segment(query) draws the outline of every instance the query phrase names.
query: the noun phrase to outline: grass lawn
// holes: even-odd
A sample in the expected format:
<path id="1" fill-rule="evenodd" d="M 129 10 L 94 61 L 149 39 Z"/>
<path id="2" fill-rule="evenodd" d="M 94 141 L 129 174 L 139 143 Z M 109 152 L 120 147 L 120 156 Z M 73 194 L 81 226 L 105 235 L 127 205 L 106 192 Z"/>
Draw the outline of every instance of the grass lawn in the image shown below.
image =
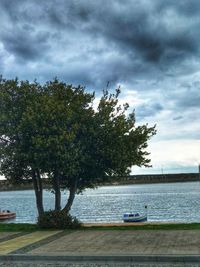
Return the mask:
<path id="1" fill-rule="evenodd" d="M 162 224 L 155 223 L 157 224 L 150 223 L 152 224 L 131 225 L 119 226 L 111 226 L 113 225 L 107 226 L 103 226 L 98 225 L 98 226 L 93 225 L 88 227 L 83 226 L 78 230 L 200 230 L 200 223 L 186 223 L 188 224 L 180 223 L 176 223 L 178 224 L 172 223 L 167 224 L 161 223 Z M 9 231 L 24 231 L 29 232 L 41 230 L 36 224 L 27 224 L 19 223 L 21 224 L 7 223 L 9 224 L 4 223 L 0 223 L 0 232 Z"/>
<path id="2" fill-rule="evenodd" d="M 29 232 L 30 231 L 35 231 L 39 229 L 37 225 L 35 224 L 29 224 L 23 223 L 25 224 L 20 223 L 16 224 L 12 223 L 0 223 L 0 232 L 9 231 L 25 231 Z"/>
<path id="3" fill-rule="evenodd" d="M 176 223 L 178 224 L 172 223 L 166 223 L 157 224 L 159 223 L 154 224 L 153 223 L 149 224 L 134 225 L 116 226 L 97 226 L 83 227 L 83 229 L 98 230 L 200 230 L 200 223 Z"/>

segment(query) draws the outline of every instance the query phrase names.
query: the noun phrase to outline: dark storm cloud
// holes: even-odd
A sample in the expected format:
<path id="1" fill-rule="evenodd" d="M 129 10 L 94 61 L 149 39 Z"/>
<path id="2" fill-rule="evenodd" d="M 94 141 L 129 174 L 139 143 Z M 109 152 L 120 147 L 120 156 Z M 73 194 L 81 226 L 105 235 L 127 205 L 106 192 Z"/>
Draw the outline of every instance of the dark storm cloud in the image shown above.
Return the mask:
<path id="1" fill-rule="evenodd" d="M 14 35 L 13 32 L 6 32 L 6 34 L 3 34 L 1 40 L 4 47 L 9 53 L 20 59 L 27 60 L 27 61 L 31 60 L 35 60 L 44 55 L 44 51 L 49 48 L 48 42 L 47 42 L 49 35 L 48 33 L 44 32 L 35 33 L 31 33 L 30 31 L 25 28 L 22 30 L 17 30 Z"/>
<path id="2" fill-rule="evenodd" d="M 71 0 L 67 1 L 61 0 L 37 0 L 33 1 L 21 0 L 1 0 L 0 5 L 0 20 L 2 27 L 0 31 L 0 42 L 6 51 L 16 59 L 18 66 L 21 62 L 37 63 L 40 68 L 40 75 L 45 81 L 51 74 L 66 79 L 70 82 L 79 82 L 87 86 L 92 86 L 96 89 L 101 89 L 103 84 L 109 81 L 114 84 L 119 83 L 133 84 L 138 91 L 151 91 L 157 86 L 162 86 L 169 78 L 178 80 L 181 75 L 196 71 L 194 61 L 199 59 L 199 49 L 200 37 L 199 33 L 200 19 L 198 15 L 200 11 L 200 2 L 192 0 L 188 1 L 156 0 L 128 0 L 124 1 L 118 0 L 101 0 L 97 1 L 89 0 Z M 183 96 L 177 100 L 177 106 L 190 106 L 197 105 L 199 98 L 195 93 L 198 89 L 195 85 L 190 97 L 180 87 L 181 82 L 176 82 Z M 140 116 L 147 116 L 156 110 L 157 101 L 153 100 L 151 107 L 140 107 Z M 173 91 L 170 87 L 164 88 L 168 91 Z M 146 85 L 140 82 L 146 79 Z M 27 73 L 33 72 L 31 68 Z M 156 86 L 148 86 L 154 83 Z"/>
<path id="3" fill-rule="evenodd" d="M 184 83 L 179 85 L 174 91 L 170 93 L 168 97 L 172 99 L 172 103 L 174 103 L 174 109 L 176 109 L 184 111 L 184 110 L 200 108 L 200 82 L 198 81 L 194 81 L 190 83 Z"/>
<path id="4" fill-rule="evenodd" d="M 116 50 L 130 55 L 130 60 L 134 61 L 135 56 L 139 57 L 141 61 L 155 63 L 170 64 L 177 59 L 181 60 L 189 55 L 195 55 L 198 51 L 198 44 L 199 40 L 195 31 L 190 26 L 191 17 L 187 16 L 189 11 L 194 5 L 196 11 L 199 7 L 198 1 L 194 1 L 190 4 L 186 1 L 182 1 L 182 4 L 175 4 L 171 1 L 134 1 L 107 1 L 103 0 L 99 1 L 33 1 L 3 1 L 4 10 L 9 14 L 9 18 L 16 23 L 22 21 L 38 25 L 49 24 L 54 28 L 60 28 L 63 32 L 72 29 L 76 32 L 78 38 L 82 36 L 77 34 L 83 31 L 94 38 L 103 38 L 106 46 L 113 45 Z M 181 16 L 182 24 L 179 30 L 172 29 L 173 25 L 173 17 L 168 17 L 166 12 L 169 8 L 173 9 L 173 16 Z M 167 24 L 169 19 L 172 24 Z M 199 25 L 199 21 L 197 21 L 197 26 Z"/>
<path id="5" fill-rule="evenodd" d="M 145 6 L 151 2 L 149 1 L 128 1 L 124 2 L 114 0 L 116 1 L 92 1 L 79 1 L 71 2 L 65 5 L 66 16 L 63 15 L 59 8 L 50 8 L 49 13 L 51 22 L 65 26 L 70 23 L 73 24 L 74 28 L 83 30 L 94 37 L 100 37 L 105 39 L 110 45 L 114 44 L 116 49 L 128 53 L 132 56 L 136 53 L 145 61 L 155 63 L 162 61 L 163 64 L 172 62 L 177 59 L 180 59 L 192 54 L 196 54 L 198 50 L 198 39 L 196 35 L 196 31 L 193 31 L 190 26 L 190 22 L 191 18 L 187 16 L 186 12 L 182 12 L 181 16 L 184 16 L 183 20 L 183 24 L 179 30 L 172 30 L 173 24 L 173 17 L 168 18 L 168 16 L 163 11 L 167 1 L 152 2 L 151 10 Z M 184 11 L 188 9 L 188 4 L 184 10 L 184 5 L 172 5 L 170 0 L 169 6 L 174 10 L 174 15 L 180 16 L 181 7 Z M 171 20 L 171 25 L 169 25 L 167 20 Z M 199 20 L 196 25 L 199 26 Z"/>
<path id="6" fill-rule="evenodd" d="M 166 17 L 166 21 L 162 17 L 161 6 L 163 2 L 163 9 L 166 4 L 164 1 L 159 1 L 157 5 L 152 2 L 152 9 L 146 8 L 145 4 L 151 2 L 145 1 L 141 1 L 141 4 L 137 1 L 128 1 L 124 2 L 120 1 L 75 1 L 65 4 L 65 15 L 63 15 L 63 11 L 58 6 L 49 8 L 48 15 L 51 23 L 61 27 L 65 27 L 70 26 L 77 30 L 81 30 L 95 38 L 103 38 L 107 45 L 114 45 L 115 49 L 130 55 L 130 61 L 136 55 L 146 62 L 156 63 L 160 62 L 164 64 L 173 62 L 175 60 L 183 58 L 188 55 L 195 54 L 198 50 L 198 39 L 196 35 L 196 31 L 192 30 L 188 21 L 191 19 L 184 14 L 184 22 L 181 28 L 176 31 L 172 30 L 173 25 L 173 17 L 171 18 Z M 175 15 L 179 12 L 179 6 L 171 5 L 174 9 Z M 166 22 L 167 19 L 171 20 L 172 24 L 170 25 Z"/>
<path id="7" fill-rule="evenodd" d="M 23 0 L 15 1 L 12 0 L 8 1 L 1 0 L 0 5 L 0 22 L 2 26 L 0 32 L 0 41 L 3 45 L 5 50 L 16 58 L 16 60 L 22 60 L 24 65 L 25 60 L 26 62 L 33 61 L 43 58 L 48 50 L 50 46 L 48 42 L 50 34 L 49 34 L 48 30 L 42 30 L 42 26 L 38 28 L 40 14 L 36 12 L 38 8 L 36 4 L 38 1 L 31 3 L 31 1 L 21 1 Z"/>
<path id="8" fill-rule="evenodd" d="M 136 116 L 139 120 L 142 119 L 146 118 L 147 117 L 153 116 L 157 114 L 163 110 L 163 106 L 162 108 L 161 104 L 157 103 L 152 103 L 154 104 L 145 104 L 141 105 L 137 108 L 136 109 Z"/>

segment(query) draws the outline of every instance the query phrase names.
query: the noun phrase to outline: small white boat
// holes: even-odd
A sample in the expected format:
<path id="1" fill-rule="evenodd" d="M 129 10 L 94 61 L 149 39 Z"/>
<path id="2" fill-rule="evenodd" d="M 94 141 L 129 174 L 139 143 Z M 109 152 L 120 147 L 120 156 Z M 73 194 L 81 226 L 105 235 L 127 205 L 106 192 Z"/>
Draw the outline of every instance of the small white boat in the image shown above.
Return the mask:
<path id="1" fill-rule="evenodd" d="M 145 206 L 145 210 L 146 210 L 145 214 L 133 213 L 125 213 L 123 216 L 123 221 L 126 222 L 142 222 L 147 221 L 147 206 Z"/>
<path id="2" fill-rule="evenodd" d="M 16 217 L 16 213 L 14 212 L 12 212 L 8 210 L 2 210 L 4 211 L 0 211 L 0 220 L 3 220 L 12 219 Z"/>
<path id="3" fill-rule="evenodd" d="M 145 214 L 146 215 L 141 215 L 138 213 L 125 213 L 123 216 L 123 221 L 126 222 L 142 222 L 147 221 L 147 215 Z"/>

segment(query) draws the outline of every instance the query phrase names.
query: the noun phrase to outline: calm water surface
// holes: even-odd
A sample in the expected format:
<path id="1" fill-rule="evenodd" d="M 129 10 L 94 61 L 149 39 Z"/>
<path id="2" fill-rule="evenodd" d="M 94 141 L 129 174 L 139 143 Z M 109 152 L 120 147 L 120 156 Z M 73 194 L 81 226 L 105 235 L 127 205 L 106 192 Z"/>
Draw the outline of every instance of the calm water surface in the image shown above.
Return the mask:
<path id="1" fill-rule="evenodd" d="M 200 182 L 188 182 L 186 183 L 151 184 L 139 185 L 111 186 L 106 186 L 93 190 L 87 190 L 82 194 L 76 196 L 71 213 L 83 222 L 121 222 L 123 213 L 133 211 L 144 212 L 144 206 L 148 204 L 148 221 L 191 222 L 200 222 Z M 9 222 L 35 223 L 37 219 L 37 214 L 35 202 L 34 190 L 27 190 L 25 191 L 0 192 L 0 208 L 15 211 L 17 214 L 17 218 Z M 54 201 L 53 195 L 49 191 L 44 191 L 44 195 L 45 209 L 53 209 Z M 62 193 L 63 205 L 69 194 Z"/>

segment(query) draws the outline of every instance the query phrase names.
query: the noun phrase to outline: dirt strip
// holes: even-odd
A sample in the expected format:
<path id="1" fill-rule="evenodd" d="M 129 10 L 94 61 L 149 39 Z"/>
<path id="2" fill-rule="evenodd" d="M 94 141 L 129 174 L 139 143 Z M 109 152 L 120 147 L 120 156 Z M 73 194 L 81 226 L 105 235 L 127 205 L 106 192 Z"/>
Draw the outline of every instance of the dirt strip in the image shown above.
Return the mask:
<path id="1" fill-rule="evenodd" d="M 106 227 L 111 226 L 109 227 L 116 226 L 136 226 L 153 225 L 159 225 L 174 224 L 178 224 L 175 222 L 127 222 L 129 223 L 121 222 L 116 222 L 104 223 L 100 222 L 102 223 L 84 223 L 83 225 L 84 227 L 88 227 L 99 226 Z"/>

